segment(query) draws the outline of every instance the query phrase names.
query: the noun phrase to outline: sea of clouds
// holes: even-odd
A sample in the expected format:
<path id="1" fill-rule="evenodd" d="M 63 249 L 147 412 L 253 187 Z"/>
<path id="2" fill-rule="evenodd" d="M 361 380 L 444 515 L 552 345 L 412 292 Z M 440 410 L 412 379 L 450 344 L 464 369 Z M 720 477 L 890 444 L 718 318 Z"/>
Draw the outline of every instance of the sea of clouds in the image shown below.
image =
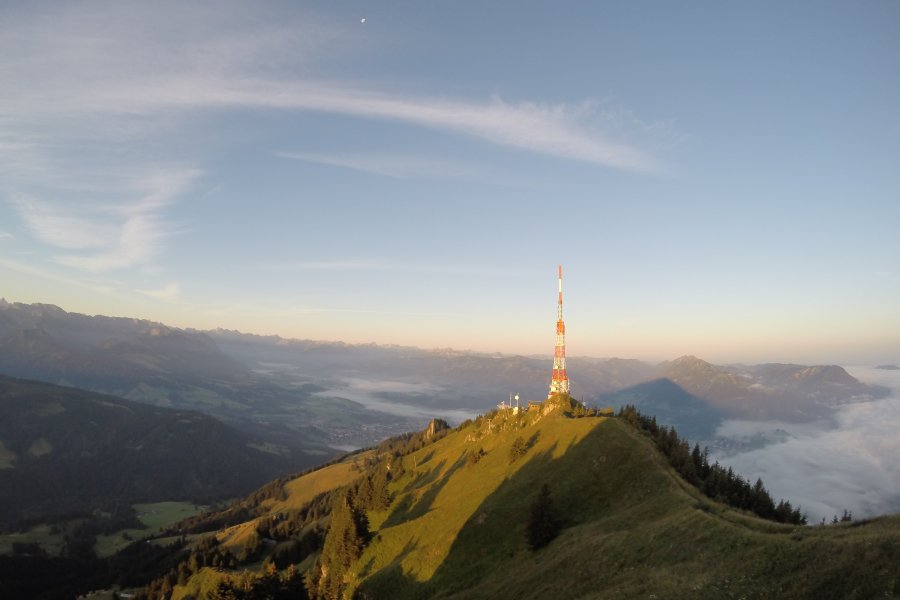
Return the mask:
<path id="1" fill-rule="evenodd" d="M 725 421 L 716 434 L 734 439 L 770 434 L 781 441 L 748 451 L 714 457 L 753 482 L 760 476 L 775 500 L 786 499 L 806 513 L 811 525 L 849 510 L 855 519 L 900 511 L 900 378 L 900 370 L 888 370 L 865 367 L 847 367 L 847 371 L 864 383 L 890 388 L 891 392 L 887 398 L 846 405 L 838 409 L 827 419 L 811 423 L 795 424 L 790 423 L 731 420 Z"/>

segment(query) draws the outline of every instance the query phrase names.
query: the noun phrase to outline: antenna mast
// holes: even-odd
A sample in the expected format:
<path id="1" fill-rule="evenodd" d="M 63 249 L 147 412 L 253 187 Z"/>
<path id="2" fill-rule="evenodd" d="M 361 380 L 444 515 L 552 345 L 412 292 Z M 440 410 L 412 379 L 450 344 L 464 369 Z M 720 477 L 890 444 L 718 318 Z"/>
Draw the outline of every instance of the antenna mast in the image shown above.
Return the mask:
<path id="1" fill-rule="evenodd" d="M 550 398 L 558 394 L 569 394 L 569 382 L 566 371 L 565 350 L 565 327 L 562 312 L 562 268 L 560 264 L 558 267 L 558 304 L 556 334 L 556 340 L 553 367 L 548 397 Z"/>

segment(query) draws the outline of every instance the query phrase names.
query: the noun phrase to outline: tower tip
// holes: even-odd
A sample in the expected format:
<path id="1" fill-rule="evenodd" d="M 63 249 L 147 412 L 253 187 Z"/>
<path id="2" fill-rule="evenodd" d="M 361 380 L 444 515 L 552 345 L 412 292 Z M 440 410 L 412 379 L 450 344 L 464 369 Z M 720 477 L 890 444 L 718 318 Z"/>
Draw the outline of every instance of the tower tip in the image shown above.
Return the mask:
<path id="1" fill-rule="evenodd" d="M 561 264 L 559 265 L 558 266 L 558 276 L 561 280 L 562 276 L 562 268 Z"/>

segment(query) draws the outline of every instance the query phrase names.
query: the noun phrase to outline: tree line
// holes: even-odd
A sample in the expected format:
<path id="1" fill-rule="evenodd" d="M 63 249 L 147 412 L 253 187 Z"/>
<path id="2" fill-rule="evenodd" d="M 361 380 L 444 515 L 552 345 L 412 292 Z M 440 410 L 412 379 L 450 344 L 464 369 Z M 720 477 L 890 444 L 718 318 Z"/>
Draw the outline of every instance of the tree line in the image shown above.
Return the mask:
<path id="1" fill-rule="evenodd" d="M 708 497 L 736 508 L 752 512 L 762 518 L 782 523 L 804 525 L 808 522 L 800 507 L 794 508 L 789 501 L 781 500 L 776 505 L 760 477 L 754 485 L 736 473 L 729 467 L 725 467 L 716 462 L 710 464 L 708 457 L 708 447 L 701 450 L 698 443 L 691 448 L 687 440 L 680 439 L 674 428 L 658 424 L 655 417 L 643 415 L 632 405 L 624 405 L 617 415 L 636 429 L 649 437 L 683 479 L 696 487 Z"/>

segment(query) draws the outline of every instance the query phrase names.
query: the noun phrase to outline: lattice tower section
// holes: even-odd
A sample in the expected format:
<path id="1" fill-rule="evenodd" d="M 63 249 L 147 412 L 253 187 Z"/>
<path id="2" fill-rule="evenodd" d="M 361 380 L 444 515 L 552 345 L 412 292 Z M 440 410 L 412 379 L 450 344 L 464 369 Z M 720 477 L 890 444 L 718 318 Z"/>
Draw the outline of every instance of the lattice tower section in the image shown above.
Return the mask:
<path id="1" fill-rule="evenodd" d="M 565 325 L 563 319 L 562 309 L 563 305 L 562 292 L 562 268 L 559 264 L 558 271 L 558 306 L 556 332 L 556 340 L 553 366 L 548 398 L 558 394 L 569 394 L 569 382 L 566 370 L 565 343 Z"/>

